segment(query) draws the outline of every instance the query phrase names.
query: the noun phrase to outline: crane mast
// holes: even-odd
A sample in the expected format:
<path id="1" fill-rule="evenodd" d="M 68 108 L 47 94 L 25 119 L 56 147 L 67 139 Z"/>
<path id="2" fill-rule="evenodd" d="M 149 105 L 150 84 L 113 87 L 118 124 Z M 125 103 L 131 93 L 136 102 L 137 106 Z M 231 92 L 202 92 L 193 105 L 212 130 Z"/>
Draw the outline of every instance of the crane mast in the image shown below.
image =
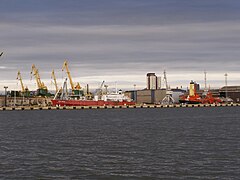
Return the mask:
<path id="1" fill-rule="evenodd" d="M 47 89 L 47 88 L 41 80 L 40 77 L 38 70 L 34 64 L 33 63 L 32 68 L 31 75 L 32 73 L 35 77 L 37 84 L 38 88 L 41 89 Z"/>
<path id="2" fill-rule="evenodd" d="M 23 84 L 21 75 L 20 71 L 18 71 L 17 76 L 17 78 L 16 79 L 20 81 L 21 86 L 23 94 L 25 91 L 25 89 Z"/>
<path id="3" fill-rule="evenodd" d="M 170 89 L 168 85 L 166 73 L 165 69 L 164 72 L 164 79 L 166 86 L 166 90 L 169 90 Z"/>
<path id="4" fill-rule="evenodd" d="M 77 90 L 81 89 L 81 87 L 79 83 L 78 82 L 76 86 L 74 86 L 74 83 L 73 83 L 71 75 L 68 67 L 68 63 L 67 60 L 65 60 L 62 68 L 62 71 L 64 71 L 64 69 L 65 69 L 69 79 L 72 90 Z"/>
<path id="5" fill-rule="evenodd" d="M 164 79 L 166 86 L 166 95 L 162 100 L 161 104 L 166 105 L 170 105 L 174 103 L 174 100 L 172 96 L 173 92 L 168 84 L 167 79 L 166 72 L 164 69 Z"/>
<path id="6" fill-rule="evenodd" d="M 54 70 L 52 70 L 51 78 L 54 80 L 54 86 L 55 84 L 56 93 L 58 91 L 58 87 L 55 74 Z"/>

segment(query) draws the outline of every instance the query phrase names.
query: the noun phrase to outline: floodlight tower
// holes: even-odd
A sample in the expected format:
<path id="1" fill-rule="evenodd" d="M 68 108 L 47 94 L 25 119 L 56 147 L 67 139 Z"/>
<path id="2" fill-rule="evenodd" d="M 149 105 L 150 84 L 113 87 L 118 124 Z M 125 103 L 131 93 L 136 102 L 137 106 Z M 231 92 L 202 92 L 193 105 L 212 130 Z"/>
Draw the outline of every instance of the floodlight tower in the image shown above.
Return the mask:
<path id="1" fill-rule="evenodd" d="M 227 82 L 227 78 L 228 74 L 226 72 L 224 76 L 225 76 L 225 95 L 227 100 L 228 96 L 228 91 L 227 84 L 228 86 Z"/>
<path id="2" fill-rule="evenodd" d="M 208 72 L 204 71 L 204 79 L 205 87 L 204 89 L 206 92 L 207 88 L 207 73 Z"/>
<path id="3" fill-rule="evenodd" d="M 5 108 L 7 105 L 7 90 L 8 86 L 4 86 L 5 92 Z"/>
<path id="4" fill-rule="evenodd" d="M 205 69 L 204 72 L 204 91 L 202 95 L 205 96 L 206 96 L 208 92 L 207 85 L 207 73 Z"/>

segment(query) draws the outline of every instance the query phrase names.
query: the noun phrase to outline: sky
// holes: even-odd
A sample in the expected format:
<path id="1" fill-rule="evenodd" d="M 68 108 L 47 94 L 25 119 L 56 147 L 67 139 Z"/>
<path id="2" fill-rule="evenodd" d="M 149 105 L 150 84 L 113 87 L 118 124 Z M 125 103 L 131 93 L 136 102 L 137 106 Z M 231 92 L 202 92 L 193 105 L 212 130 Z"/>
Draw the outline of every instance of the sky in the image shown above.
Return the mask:
<path id="1" fill-rule="evenodd" d="M 53 68 L 57 77 L 58 84 L 61 85 L 66 73 L 61 70 L 64 60 L 68 59 L 69 67 L 74 82 L 79 82 L 84 88 L 88 83 L 92 89 L 99 86 L 103 80 L 111 87 L 116 85 L 120 88 L 134 89 L 134 83 L 137 89 L 146 88 L 146 73 L 155 72 L 157 76 L 163 76 L 163 71 L 166 70 L 168 83 L 172 87 L 187 87 L 190 81 L 194 80 L 204 87 L 204 71 L 207 71 L 207 85 L 213 88 L 218 88 L 225 85 L 225 73 L 227 73 L 228 85 L 240 85 L 240 10 L 240 1 L 232 0 L 124 0 L 21 0 L 1 0 L 0 11 L 0 52 L 5 52 L 0 59 L 0 91 L 6 85 L 11 89 L 20 89 L 20 84 L 16 78 L 18 70 L 21 72 L 24 84 L 31 90 L 36 89 L 36 81 L 30 75 L 32 63 L 38 68 L 42 81 L 51 89 L 55 89 L 50 76 Z"/>

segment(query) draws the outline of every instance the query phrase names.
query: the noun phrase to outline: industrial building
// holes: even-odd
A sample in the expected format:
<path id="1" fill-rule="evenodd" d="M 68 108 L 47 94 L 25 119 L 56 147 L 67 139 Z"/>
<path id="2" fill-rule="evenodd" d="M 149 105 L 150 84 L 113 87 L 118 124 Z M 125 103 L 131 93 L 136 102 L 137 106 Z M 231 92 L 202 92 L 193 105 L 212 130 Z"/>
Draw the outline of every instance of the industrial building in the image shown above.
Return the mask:
<path id="1" fill-rule="evenodd" d="M 154 90 L 142 89 L 144 90 L 140 90 L 128 91 L 124 93 L 124 94 L 128 96 L 132 99 L 138 104 L 160 104 L 163 99 L 166 95 L 166 89 L 158 89 Z M 177 89 L 172 89 L 173 94 L 172 95 L 173 98 L 176 103 L 178 103 L 179 100 L 179 96 L 182 95 L 186 92 L 185 90 Z"/>
<path id="2" fill-rule="evenodd" d="M 219 96 L 222 97 L 227 97 L 232 99 L 234 101 L 232 102 L 239 103 L 240 101 L 240 86 L 225 86 L 219 89 Z"/>
<path id="3" fill-rule="evenodd" d="M 147 88 L 148 90 L 152 90 L 161 89 L 161 77 L 158 77 L 154 74 L 156 73 L 147 73 L 146 77 L 147 83 Z"/>
<path id="4" fill-rule="evenodd" d="M 161 86 L 161 77 L 157 77 L 155 73 L 147 73 L 146 78 L 147 80 L 146 85 L 147 89 L 129 91 L 125 92 L 125 95 L 129 96 L 132 99 L 138 104 L 160 104 L 166 95 L 167 90 L 165 89 L 167 88 L 162 89 Z M 171 89 L 172 93 L 172 97 L 177 104 L 179 100 L 179 96 L 185 93 L 187 91 L 182 90 L 177 88 L 178 89 Z"/>

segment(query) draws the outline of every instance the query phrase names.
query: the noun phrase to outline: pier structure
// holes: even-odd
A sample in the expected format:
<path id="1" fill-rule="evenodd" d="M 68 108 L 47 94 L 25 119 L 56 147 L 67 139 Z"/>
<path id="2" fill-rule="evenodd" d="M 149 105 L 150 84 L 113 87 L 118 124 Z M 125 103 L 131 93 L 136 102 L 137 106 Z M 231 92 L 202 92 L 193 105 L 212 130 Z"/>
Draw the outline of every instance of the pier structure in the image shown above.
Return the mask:
<path id="1" fill-rule="evenodd" d="M 78 110 L 97 109 L 140 109 L 153 108 L 157 109 L 168 108 L 208 108 L 227 107 L 240 107 L 240 104 L 238 103 L 232 103 L 230 104 L 182 104 L 162 105 L 155 105 L 153 104 L 143 105 L 119 106 L 63 106 L 59 107 L 49 106 L 20 106 L 12 107 L 14 106 L 4 107 L 0 107 L 0 111 L 15 111 L 34 110 Z"/>

